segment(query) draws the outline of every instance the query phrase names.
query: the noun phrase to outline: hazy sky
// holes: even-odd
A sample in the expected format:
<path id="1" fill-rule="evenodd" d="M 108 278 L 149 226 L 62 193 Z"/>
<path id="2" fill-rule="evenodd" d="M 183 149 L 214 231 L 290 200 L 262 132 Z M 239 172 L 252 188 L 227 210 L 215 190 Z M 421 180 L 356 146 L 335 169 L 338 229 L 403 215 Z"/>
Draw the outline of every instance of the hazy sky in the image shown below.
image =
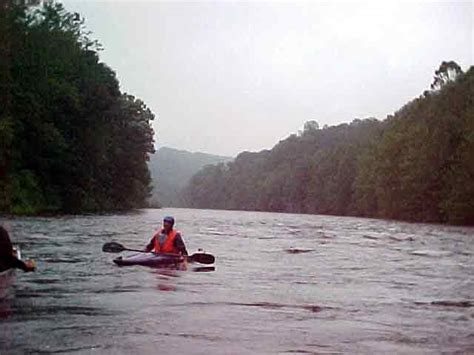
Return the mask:
<path id="1" fill-rule="evenodd" d="M 443 60 L 454 60 L 466 71 L 473 63 L 473 6 L 471 1 L 444 2 L 306 2 L 218 1 L 214 2 L 148 1 L 80 1 L 68 0 L 63 2 L 67 10 L 79 12 L 86 19 L 86 26 L 104 47 L 99 57 L 116 72 L 123 91 L 141 98 L 156 115 L 154 124 L 156 147 L 166 146 L 187 150 L 234 156 L 243 151 L 257 151 L 271 148 L 280 140 L 301 129 L 307 120 L 316 120 L 321 125 L 335 125 L 358 118 L 374 117 L 383 119 L 429 88 L 434 72 Z"/>

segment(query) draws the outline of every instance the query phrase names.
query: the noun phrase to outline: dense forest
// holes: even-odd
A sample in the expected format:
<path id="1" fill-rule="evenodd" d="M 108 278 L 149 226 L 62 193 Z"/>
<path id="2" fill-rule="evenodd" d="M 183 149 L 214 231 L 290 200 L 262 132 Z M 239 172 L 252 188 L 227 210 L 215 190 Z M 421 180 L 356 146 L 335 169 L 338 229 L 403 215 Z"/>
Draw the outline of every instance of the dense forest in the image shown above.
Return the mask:
<path id="1" fill-rule="evenodd" d="M 316 121 L 307 121 L 303 131 L 279 142 L 273 149 L 255 153 L 243 152 L 233 162 L 206 167 L 195 175 L 186 189 L 185 194 L 188 206 L 198 208 L 231 209 L 362 216 L 424 222 L 436 222 L 474 225 L 474 68 L 470 68 L 465 74 L 455 62 L 443 62 L 435 74 L 431 88 L 383 121 L 372 118 L 353 121 L 349 124 L 320 128 Z"/>
<path id="2" fill-rule="evenodd" d="M 84 22 L 77 13 L 68 13 L 61 4 L 47 2 L 42 6 L 28 6 L 14 5 L 25 2 L 3 1 L 0 7 L 0 86 L 0 212 L 19 214 L 23 213 L 32 214 L 46 212 L 88 212 L 127 209 L 144 205 L 150 190 L 150 176 L 147 165 L 148 154 L 153 152 L 153 131 L 150 124 L 155 117 L 142 101 L 119 90 L 119 83 L 113 70 L 99 60 L 100 44 L 90 38 L 84 27 Z"/>
<path id="3" fill-rule="evenodd" d="M 185 207 L 185 202 L 181 194 L 182 189 L 188 184 L 192 176 L 202 168 L 207 165 L 231 161 L 233 158 L 208 154 L 199 152 L 190 152 L 166 147 L 162 147 L 150 157 L 149 166 L 151 174 L 152 194 L 150 201 L 150 206 L 173 207 Z"/>

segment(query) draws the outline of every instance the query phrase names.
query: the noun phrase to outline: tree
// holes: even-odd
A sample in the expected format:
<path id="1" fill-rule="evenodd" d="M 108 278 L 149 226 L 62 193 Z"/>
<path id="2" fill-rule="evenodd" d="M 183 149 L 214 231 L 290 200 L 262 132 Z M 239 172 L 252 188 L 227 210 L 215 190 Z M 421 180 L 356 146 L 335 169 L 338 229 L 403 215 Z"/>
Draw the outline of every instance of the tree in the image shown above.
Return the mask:
<path id="1" fill-rule="evenodd" d="M 48 211 L 61 212 L 76 212 L 121 209 L 144 206 L 149 190 L 149 174 L 146 163 L 149 153 L 153 152 L 153 132 L 150 125 L 154 116 L 142 101 L 120 92 L 118 80 L 113 70 L 99 60 L 100 45 L 90 37 L 79 14 L 66 12 L 61 4 L 46 1 L 42 6 L 29 8 L 11 1 L 0 9 L 0 49 L 2 53 L 0 75 L 1 94 L 0 117 L 0 211 L 31 214 Z"/>
<path id="2" fill-rule="evenodd" d="M 310 121 L 305 122 L 303 132 L 303 134 L 306 133 L 318 130 L 319 128 L 319 126 L 318 122 L 314 120 L 310 120 Z"/>
<path id="3" fill-rule="evenodd" d="M 431 90 L 440 90 L 444 86 L 450 82 L 455 81 L 458 75 L 462 74 L 462 70 L 460 66 L 456 62 L 452 61 L 447 62 L 443 61 L 440 66 L 435 72 L 433 83 L 431 85 Z"/>

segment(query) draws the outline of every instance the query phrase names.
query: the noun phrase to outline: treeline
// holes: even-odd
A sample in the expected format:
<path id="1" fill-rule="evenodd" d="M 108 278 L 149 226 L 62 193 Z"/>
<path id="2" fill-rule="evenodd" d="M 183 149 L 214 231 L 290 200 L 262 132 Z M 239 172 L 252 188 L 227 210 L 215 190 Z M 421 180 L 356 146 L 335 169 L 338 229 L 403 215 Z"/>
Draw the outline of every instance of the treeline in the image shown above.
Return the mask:
<path id="1" fill-rule="evenodd" d="M 127 209 L 144 205 L 149 192 L 150 175 L 147 166 L 148 154 L 153 152 L 153 132 L 150 123 L 155 117 L 142 101 L 119 91 L 119 83 L 113 70 L 99 60 L 100 45 L 90 38 L 84 27 L 84 22 L 77 13 L 68 13 L 61 4 L 48 2 L 41 6 L 21 6 L 19 1 L 3 1 L 0 7 L 0 62 L 0 212 L 33 214 L 43 212 L 88 212 Z"/>
<path id="2" fill-rule="evenodd" d="M 474 224 L 474 73 L 472 66 L 465 74 L 455 62 L 444 62 L 436 72 L 432 88 L 383 121 L 373 119 L 355 120 L 349 124 L 320 128 L 315 121 L 306 122 L 303 132 L 291 136 L 277 144 L 273 149 L 255 153 L 243 152 L 233 162 L 206 167 L 193 177 L 185 192 L 188 206 L 199 208 L 229 209 L 362 216 L 424 222 L 438 222 L 458 224 Z"/>

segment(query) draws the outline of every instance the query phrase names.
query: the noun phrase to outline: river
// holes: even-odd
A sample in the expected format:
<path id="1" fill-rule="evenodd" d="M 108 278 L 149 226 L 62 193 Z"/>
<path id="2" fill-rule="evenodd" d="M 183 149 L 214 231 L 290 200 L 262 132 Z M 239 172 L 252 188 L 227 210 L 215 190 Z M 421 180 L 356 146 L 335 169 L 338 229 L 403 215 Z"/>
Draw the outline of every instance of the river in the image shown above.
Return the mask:
<path id="1" fill-rule="evenodd" d="M 459 227 L 331 216 L 181 209 L 148 209 L 120 215 L 45 217 L 18 217 L 0 220 L 10 232 L 14 243 L 21 247 L 24 257 L 37 260 L 37 273 L 18 272 L 7 287 L 7 296 L 0 301 L 0 354 L 47 354 L 52 353 L 105 354 L 289 354 L 360 353 L 474 353 L 474 228 Z M 206 272 L 160 270 L 141 267 L 118 267 L 111 262 L 117 254 L 102 253 L 104 242 L 116 241 L 132 248 L 143 248 L 165 215 L 174 215 L 191 254 L 200 248 L 216 256 L 215 270 Z"/>

